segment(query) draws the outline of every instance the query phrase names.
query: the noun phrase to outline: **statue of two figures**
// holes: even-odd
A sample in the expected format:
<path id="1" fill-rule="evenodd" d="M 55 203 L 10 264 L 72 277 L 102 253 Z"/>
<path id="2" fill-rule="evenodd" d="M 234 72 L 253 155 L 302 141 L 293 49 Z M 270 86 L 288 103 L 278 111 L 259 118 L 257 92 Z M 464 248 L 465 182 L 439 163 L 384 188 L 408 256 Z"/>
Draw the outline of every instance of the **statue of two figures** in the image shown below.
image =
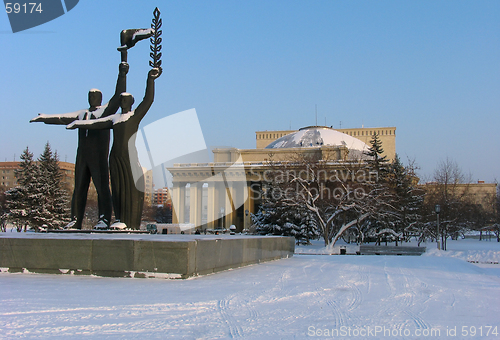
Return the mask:
<path id="1" fill-rule="evenodd" d="M 159 12 L 155 8 L 156 25 L 153 19 L 152 29 L 139 29 L 125 30 L 121 32 L 121 45 L 118 49 L 121 53 L 121 61 L 114 95 L 107 104 L 102 105 L 102 93 L 96 89 L 91 89 L 88 94 L 89 108 L 71 113 L 55 115 L 40 114 L 29 122 L 65 125 L 67 129 L 78 129 L 78 145 L 75 168 L 75 185 L 71 205 L 71 214 L 72 220 L 67 227 L 74 229 L 81 229 L 86 205 L 89 185 L 92 179 L 97 192 L 99 221 L 94 229 L 122 229 L 126 228 L 139 229 L 144 201 L 144 177 L 136 175 L 142 172 L 135 146 L 135 135 L 141 121 L 153 103 L 155 81 L 162 73 L 160 57 L 161 41 L 159 28 Z M 127 50 L 134 46 L 136 42 L 153 36 L 151 50 L 156 50 L 151 56 L 154 62 L 149 64 L 153 67 L 148 73 L 145 95 L 141 103 L 133 110 L 134 99 L 132 95 L 126 92 L 126 78 L 129 68 L 127 61 Z M 113 145 L 109 154 L 110 130 L 113 130 Z M 112 207 L 114 209 L 115 221 L 111 226 Z M 111 179 L 111 192 L 109 186 L 109 179 Z"/>

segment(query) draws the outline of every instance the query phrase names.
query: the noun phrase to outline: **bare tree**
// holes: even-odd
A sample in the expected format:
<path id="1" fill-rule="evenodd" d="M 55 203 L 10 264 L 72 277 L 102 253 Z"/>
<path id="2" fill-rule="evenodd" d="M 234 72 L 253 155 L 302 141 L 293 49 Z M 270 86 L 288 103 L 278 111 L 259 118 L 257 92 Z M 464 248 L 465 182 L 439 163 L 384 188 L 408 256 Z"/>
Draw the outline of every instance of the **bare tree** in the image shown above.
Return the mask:
<path id="1" fill-rule="evenodd" d="M 386 185 L 381 183 L 378 173 L 370 169 L 364 161 L 357 161 L 341 162 L 331 161 L 326 157 L 308 156 L 298 153 L 293 160 L 282 162 L 271 162 L 272 172 L 266 174 L 266 178 L 271 178 L 269 188 L 276 199 L 284 206 L 295 211 L 305 211 L 303 214 L 311 217 L 326 246 L 335 244 L 349 228 L 358 228 L 367 217 L 378 219 L 390 219 L 388 215 L 393 214 L 395 210 L 390 198 L 391 196 Z"/>
<path id="2" fill-rule="evenodd" d="M 405 168 L 399 161 L 392 165 L 380 154 L 384 152 L 376 135 L 372 140 L 372 146 L 361 159 L 340 161 L 333 155 L 329 155 L 326 151 L 306 153 L 297 153 L 286 161 L 274 161 L 270 154 L 268 163 L 269 169 L 264 177 L 268 181 L 263 184 L 262 207 L 253 220 L 265 231 L 281 232 L 293 225 L 297 226 L 304 225 L 313 225 L 324 240 L 325 246 L 332 246 L 344 235 L 349 240 L 355 239 L 362 243 L 367 235 L 379 238 L 383 235 L 392 235 L 397 240 L 411 234 L 409 230 L 417 221 L 417 209 L 421 201 L 421 195 L 416 199 L 415 189 L 416 183 L 413 167 Z M 297 215 L 301 215 L 305 223 L 297 223 Z M 295 236 L 298 231 L 292 231 Z M 291 221 L 289 215 L 293 216 Z"/>
<path id="3" fill-rule="evenodd" d="M 433 237 L 432 226 L 436 218 L 434 212 L 434 208 L 438 203 L 441 207 L 440 218 L 440 235 L 434 236 L 441 239 L 441 249 L 446 250 L 447 246 L 446 241 L 449 236 L 456 239 L 458 235 L 463 234 L 480 222 L 481 214 L 481 206 L 472 200 L 472 196 L 470 191 L 471 175 L 465 174 L 454 160 L 447 158 L 438 163 L 433 176 L 433 182 L 426 185 L 426 197 L 424 210 L 428 220 L 427 224 L 428 235 Z"/>
<path id="4" fill-rule="evenodd" d="M 494 208 L 492 213 L 492 217 L 493 223 L 491 227 L 491 229 L 495 235 L 498 243 L 499 241 L 500 243 L 500 185 L 499 187 L 497 182 L 497 190 L 494 202 L 493 201 L 493 206 Z"/>

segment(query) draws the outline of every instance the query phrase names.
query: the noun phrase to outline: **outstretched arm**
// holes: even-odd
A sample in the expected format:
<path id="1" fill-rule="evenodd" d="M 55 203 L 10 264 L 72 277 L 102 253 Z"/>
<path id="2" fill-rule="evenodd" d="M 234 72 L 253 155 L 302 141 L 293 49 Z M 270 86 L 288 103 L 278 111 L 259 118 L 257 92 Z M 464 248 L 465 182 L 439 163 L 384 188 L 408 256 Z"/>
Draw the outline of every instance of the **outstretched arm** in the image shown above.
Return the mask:
<path id="1" fill-rule="evenodd" d="M 83 128 L 86 129 L 108 129 L 112 128 L 113 124 L 113 119 L 118 119 L 116 118 L 120 116 L 120 114 L 116 114 L 97 119 L 85 120 L 76 120 L 74 121 L 65 128 L 70 129 Z"/>
<path id="2" fill-rule="evenodd" d="M 42 122 L 46 124 L 65 125 L 69 124 L 78 119 L 85 114 L 86 110 L 81 110 L 70 113 L 60 114 L 45 114 L 39 113 L 38 116 L 30 120 L 30 122 Z"/>
<path id="3" fill-rule="evenodd" d="M 136 118 L 140 121 L 144 117 L 151 106 L 154 100 L 155 84 L 155 80 L 162 74 L 162 70 L 158 68 L 154 68 L 149 71 L 148 76 L 146 87 L 145 95 L 142 102 L 138 106 L 135 110 L 135 114 Z"/>

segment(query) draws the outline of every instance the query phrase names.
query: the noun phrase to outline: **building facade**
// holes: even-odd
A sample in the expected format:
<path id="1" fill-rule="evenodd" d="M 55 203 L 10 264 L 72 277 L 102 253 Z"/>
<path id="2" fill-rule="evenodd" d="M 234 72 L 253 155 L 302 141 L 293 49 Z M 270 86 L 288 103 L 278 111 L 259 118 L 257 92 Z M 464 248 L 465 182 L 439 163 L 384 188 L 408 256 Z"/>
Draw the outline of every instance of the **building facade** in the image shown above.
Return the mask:
<path id="1" fill-rule="evenodd" d="M 329 127 L 319 126 L 310 126 L 299 130 L 281 131 L 256 131 L 256 149 L 223 148 L 213 150 L 214 163 L 201 163 L 175 164 L 167 169 L 172 174 L 173 186 L 171 195 L 173 208 L 173 223 L 191 223 L 202 229 L 227 229 L 234 224 L 239 232 L 251 226 L 251 214 L 258 212 L 262 183 L 273 162 L 283 162 L 292 160 L 298 156 L 324 160 L 332 170 L 343 168 L 346 163 L 359 162 L 369 147 L 361 138 L 369 142 L 374 133 L 380 133 L 380 139 L 385 140 L 384 151 L 391 160 L 395 156 L 395 128 L 351 129 L 336 130 Z"/>
<path id="2" fill-rule="evenodd" d="M 152 205 L 159 206 L 161 206 L 160 205 L 165 207 L 171 205 L 171 201 L 170 194 L 168 188 L 163 188 L 155 190 L 154 190 L 153 194 Z"/>
<path id="3" fill-rule="evenodd" d="M 0 162 L 1 186 L 7 190 L 17 186 L 17 176 L 15 175 L 15 171 L 20 169 L 20 162 Z M 59 166 L 63 174 L 63 181 L 64 185 L 69 192 L 72 192 L 74 188 L 74 182 L 75 166 L 73 163 L 63 162 L 59 162 Z"/>
<path id="4" fill-rule="evenodd" d="M 479 181 L 476 183 L 456 183 L 458 184 L 451 183 L 447 185 L 431 182 L 425 184 L 421 186 L 428 194 L 426 198 L 435 196 L 446 191 L 448 196 L 455 198 L 465 197 L 469 203 L 481 206 L 485 212 L 493 216 L 496 214 L 497 206 L 497 183 L 486 183 L 483 181 Z"/>
<path id="5" fill-rule="evenodd" d="M 363 128 L 345 129 L 334 129 L 334 130 L 356 138 L 368 145 L 374 134 L 377 134 L 383 145 L 384 153 L 390 160 L 394 159 L 396 152 L 396 127 Z M 272 131 L 259 131 L 255 132 L 256 136 L 256 148 L 259 149 L 265 148 L 274 141 L 289 134 L 295 133 L 299 130 L 274 130 Z"/>

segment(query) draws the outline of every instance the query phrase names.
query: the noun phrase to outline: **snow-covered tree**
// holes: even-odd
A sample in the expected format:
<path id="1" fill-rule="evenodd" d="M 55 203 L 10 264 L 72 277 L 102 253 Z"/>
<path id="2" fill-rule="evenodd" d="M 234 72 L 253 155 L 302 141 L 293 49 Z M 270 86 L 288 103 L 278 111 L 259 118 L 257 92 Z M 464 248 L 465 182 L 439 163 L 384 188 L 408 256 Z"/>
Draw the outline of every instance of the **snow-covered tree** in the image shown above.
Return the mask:
<path id="1" fill-rule="evenodd" d="M 38 167 L 40 175 L 37 187 L 40 194 L 38 208 L 34 216 L 35 224 L 37 226 L 47 225 L 50 228 L 57 229 L 62 227 L 70 221 L 70 214 L 69 210 L 70 202 L 69 196 L 63 184 L 63 174 L 59 166 L 59 161 L 57 153 L 53 153 L 48 142 L 45 146 L 44 151 L 38 160 Z"/>
<path id="2" fill-rule="evenodd" d="M 497 182 L 497 193 L 495 199 L 494 205 L 493 216 L 492 220 L 494 221 L 492 228 L 497 240 L 497 242 L 500 242 L 500 187 Z"/>
<path id="3" fill-rule="evenodd" d="M 255 231 L 260 234 L 269 234 L 295 237 L 297 241 L 308 243 L 312 239 L 318 238 L 319 236 L 314 220 L 309 210 L 299 206 L 291 207 L 283 202 L 281 195 L 284 183 L 280 183 L 277 179 L 280 172 L 277 171 L 266 174 L 267 178 L 272 178 L 269 182 L 265 183 L 261 191 L 262 203 L 258 212 L 251 215 L 252 220 L 255 227 Z"/>
<path id="4" fill-rule="evenodd" d="M 6 230 L 7 221 L 7 217 L 6 213 L 8 212 L 7 207 L 5 191 L 6 191 L 6 187 L 0 186 L 0 231 L 5 232 Z"/>
<path id="5" fill-rule="evenodd" d="M 397 187 L 397 183 L 390 183 L 395 181 L 395 175 L 400 176 L 397 180 L 403 181 L 404 173 L 404 168 L 397 157 L 397 170 L 401 173 L 395 173 L 396 168 L 392 166 L 384 152 L 381 140 L 377 133 L 371 137 L 369 150 L 365 152 L 367 168 L 371 175 L 372 180 L 365 183 L 365 188 L 369 204 L 366 208 L 371 212 L 369 218 L 365 221 L 357 226 L 363 243 L 366 236 L 379 242 L 382 237 L 392 239 L 396 241 L 402 237 L 401 228 L 401 224 L 397 222 L 402 219 L 403 212 L 399 208 L 397 193 L 394 189 Z"/>
<path id="6" fill-rule="evenodd" d="M 30 226 L 36 229 L 46 224 L 49 228 L 59 228 L 68 223 L 69 219 L 69 196 L 62 182 L 63 175 L 58 163 L 58 155 L 52 153 L 49 142 L 47 143 L 44 152 L 36 162 L 33 158 L 33 154 L 26 148 L 21 156 L 20 169 L 16 170 L 16 174 L 18 185 L 5 193 L 6 197 L 6 206 L 7 212 L 3 215 L 17 226 L 18 232 Z"/>
<path id="7" fill-rule="evenodd" d="M 293 161 L 283 162 L 277 162 L 275 171 L 273 193 L 277 200 L 283 207 L 283 211 L 308 211 L 311 220 L 327 246 L 332 245 L 341 237 L 346 230 L 357 225 L 370 216 L 385 211 L 381 204 L 385 191 L 371 185 L 376 182 L 376 176 L 372 179 L 365 162 L 345 162 L 342 169 L 337 167 L 340 164 L 323 159 L 298 154 Z M 275 215 L 280 216 L 279 210 Z"/>
<path id="8" fill-rule="evenodd" d="M 33 209 L 37 207 L 39 197 L 36 183 L 39 176 L 38 167 L 33 158 L 33 153 L 29 151 L 28 146 L 20 156 L 20 169 L 15 170 L 15 174 L 18 184 L 16 187 L 12 188 L 5 193 L 6 197 L 6 208 L 7 210 L 4 216 L 14 224 L 19 232 L 20 231 L 33 223 Z"/>
<path id="9" fill-rule="evenodd" d="M 273 163 L 274 175 L 264 177 L 273 179 L 267 185 L 261 210 L 254 216 L 254 223 L 263 231 L 275 233 L 291 232 L 297 224 L 288 216 L 299 211 L 301 216 L 307 216 L 324 240 L 326 246 L 333 246 L 341 237 L 348 236 L 347 239 L 356 239 L 362 243 L 366 237 L 377 237 L 388 234 L 401 239 L 403 228 L 414 216 L 413 205 L 418 203 L 413 201 L 414 187 L 409 170 L 405 169 L 399 161 L 392 169 L 383 153 L 382 144 L 375 134 L 371 142 L 371 148 L 365 154 L 366 158 L 356 161 L 339 162 L 335 160 L 330 161 L 326 156 L 309 156 L 298 153 L 293 160 Z M 266 199 L 266 195 L 273 196 L 274 200 Z"/>
<path id="10" fill-rule="evenodd" d="M 394 197 L 394 208 L 398 213 L 393 215 L 391 226 L 396 237 L 396 244 L 399 239 L 407 240 L 421 227 L 421 208 L 423 201 L 424 194 L 423 190 L 417 187 L 418 180 L 416 176 L 414 162 L 405 167 L 397 154 L 388 171 L 387 183 Z"/>

